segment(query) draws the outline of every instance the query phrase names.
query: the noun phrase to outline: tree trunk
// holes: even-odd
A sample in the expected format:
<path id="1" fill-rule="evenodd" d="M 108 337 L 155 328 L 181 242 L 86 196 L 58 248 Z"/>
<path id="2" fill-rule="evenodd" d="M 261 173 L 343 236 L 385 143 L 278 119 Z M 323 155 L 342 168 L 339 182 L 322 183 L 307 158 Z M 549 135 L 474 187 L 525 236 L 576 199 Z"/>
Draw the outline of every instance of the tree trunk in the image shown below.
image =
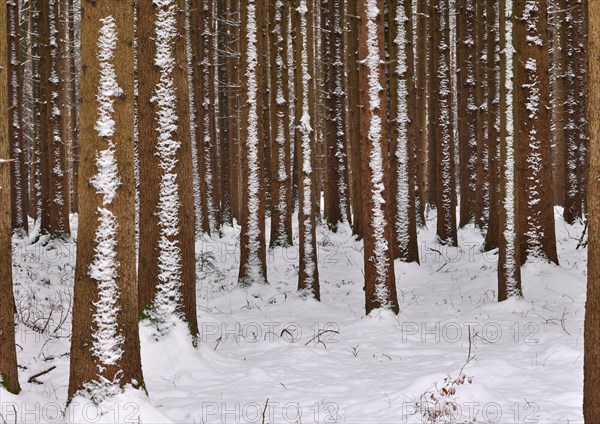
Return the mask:
<path id="1" fill-rule="evenodd" d="M 192 182 L 192 161 L 190 133 L 188 72 L 186 55 L 185 0 L 164 0 L 158 4 L 139 2 L 138 38 L 139 96 L 139 139 L 145 141 L 139 143 L 139 164 L 142 174 L 139 193 L 140 215 L 138 276 L 139 280 L 139 311 L 147 316 L 154 325 L 158 335 L 165 333 L 179 319 L 186 321 L 193 337 L 198 333 L 196 310 L 195 274 L 194 209 Z"/>
<path id="2" fill-rule="evenodd" d="M 0 209 L 1 213 L 0 222 L 0 247 L 4 253 L 0 257 L 1 264 L 0 269 L 0 384 L 9 391 L 16 394 L 20 391 L 18 376 L 15 340 L 14 301 L 12 271 L 12 246 L 11 199 L 11 169 L 9 159 L 10 149 L 9 128 L 11 124 L 8 113 L 0 113 Z M 9 85 L 8 72 L 9 64 L 7 24 L 7 2 L 0 2 L 0 40 L 4 40 L 0 44 L 0 110 L 7 111 L 11 103 L 10 102 L 8 89 Z"/>
<path id="3" fill-rule="evenodd" d="M 547 106 L 549 102 L 549 90 L 546 0 L 515 0 L 515 20 L 514 35 L 516 52 L 514 74 L 515 82 L 515 132 L 516 142 L 519 147 L 518 162 L 520 207 L 519 232 L 524 235 L 521 239 L 521 264 L 525 263 L 529 257 L 543 257 L 558 264 L 556 248 L 553 201 L 552 168 L 550 126 L 550 116 Z"/>
<path id="4" fill-rule="evenodd" d="M 128 384 L 138 388 L 143 386 L 138 327 L 135 248 L 134 135 L 133 45 L 134 33 L 133 6 L 129 3 L 100 0 L 93 3 L 85 3 L 82 8 L 82 30 L 81 121 L 82 127 L 79 229 L 75 280 L 69 391 L 69 397 L 79 392 L 97 402 L 117 393 Z"/>
<path id="5" fill-rule="evenodd" d="M 477 198 L 482 194 L 477 192 L 477 179 L 478 105 L 476 97 L 477 86 L 480 82 L 477 78 L 477 72 L 478 62 L 476 58 L 477 52 L 476 38 L 477 34 L 476 7 L 476 0 L 458 0 L 457 5 L 457 63 L 459 67 L 457 78 L 457 85 L 459 89 L 457 93 L 458 121 L 458 126 L 457 130 L 460 167 L 460 228 L 476 221 Z"/>
<path id="6" fill-rule="evenodd" d="M 266 12 L 258 0 L 242 0 L 241 6 L 242 60 L 242 96 L 240 101 L 242 110 L 240 135 L 242 168 L 242 225 L 240 239 L 240 267 L 238 281 L 239 286 L 248 286 L 255 283 L 267 283 L 265 233 L 265 204 L 264 185 L 265 163 L 263 137 L 265 130 L 262 118 L 265 87 L 260 85 L 263 64 L 260 60 L 262 49 L 266 47 L 262 45 L 258 29 L 263 18 L 262 14 Z"/>
<path id="7" fill-rule="evenodd" d="M 509 9 L 506 4 L 505 0 L 499 0 L 499 24 L 498 28 L 499 36 L 500 65 L 499 80 L 499 98 L 500 124 L 499 128 L 500 156 L 500 194 L 502 199 L 499 220 L 500 228 L 498 274 L 498 300 L 502 301 L 514 296 L 521 296 L 520 248 L 519 216 L 519 197 L 518 193 L 519 177 L 517 166 L 519 152 L 516 138 L 514 136 L 515 130 L 513 117 L 515 109 L 514 82 L 509 76 L 513 74 L 514 64 L 513 29 L 514 7 Z"/>
<path id="8" fill-rule="evenodd" d="M 270 0 L 270 11 L 272 15 L 270 22 L 270 32 L 273 37 L 270 56 L 271 84 L 270 96 L 271 106 L 271 140 L 273 144 L 271 159 L 271 225 L 270 246 L 290 246 L 292 242 L 292 208 L 290 146 L 289 86 L 288 69 L 288 24 L 290 9 L 290 5 L 280 0 Z"/>
<path id="9" fill-rule="evenodd" d="M 346 80 L 344 66 L 345 45 L 343 23 L 346 0 L 325 0 L 322 5 L 322 62 L 325 119 L 324 120 L 324 132 L 326 143 L 326 162 L 327 184 L 325 188 L 325 217 L 330 227 L 335 230 L 338 223 L 351 223 L 349 195 L 346 120 Z"/>
<path id="10" fill-rule="evenodd" d="M 414 77 L 413 27 L 412 22 L 412 0 L 405 0 L 400 4 L 390 3 L 389 16 L 389 35 L 390 61 L 389 82 L 390 92 L 389 96 L 391 131 L 391 161 L 392 177 L 391 184 L 394 231 L 394 258 L 398 258 L 405 262 L 419 262 L 417 239 L 415 199 L 415 166 L 413 153 L 415 149 L 417 133 L 416 122 L 416 105 Z"/>
<path id="11" fill-rule="evenodd" d="M 567 57 L 566 52 L 567 28 L 570 24 L 566 18 L 570 8 L 570 0 L 549 0 L 548 4 L 550 44 L 550 72 L 551 94 L 550 92 L 554 153 L 553 158 L 554 204 L 563 206 L 565 191 L 564 185 L 566 172 L 565 153 L 565 137 L 566 123 L 565 119 L 566 105 L 566 71 Z"/>
<path id="12" fill-rule="evenodd" d="M 416 85 L 415 98 L 416 106 L 415 129 L 416 133 L 415 158 L 415 173 L 416 177 L 415 186 L 415 199 L 416 217 L 417 225 L 421 227 L 425 226 L 425 215 L 427 186 L 426 181 L 427 125 L 427 53 L 428 37 L 427 24 L 428 20 L 427 15 L 428 10 L 427 1 L 417 1 L 416 32 L 416 52 L 415 81 Z"/>
<path id="13" fill-rule="evenodd" d="M 600 350 L 597 342 L 600 338 L 600 262 L 594 259 L 600 257 L 600 79 L 595 78 L 600 75 L 600 2 L 590 1 L 587 12 L 589 19 L 589 97 L 587 103 L 587 108 L 590 126 L 590 153 L 588 204 L 589 211 L 588 216 L 588 258 L 595 258 L 588 261 L 588 268 L 587 299 L 585 311 L 584 340 L 584 379 L 583 410 L 584 420 L 587 424 L 600 422 L 600 387 L 598 383 L 600 379 Z"/>
<path id="14" fill-rule="evenodd" d="M 456 209 L 455 164 L 455 155 L 452 106 L 450 56 L 449 0 L 439 0 L 433 12 L 433 26 L 434 46 L 433 57 L 435 76 L 433 91 L 435 110 L 436 165 L 437 191 L 437 235 L 440 241 L 453 246 L 457 246 Z"/>
<path id="15" fill-rule="evenodd" d="M 359 8 L 358 10 L 359 0 L 347 0 L 347 41 L 345 70 L 348 76 L 347 81 L 346 130 L 348 137 L 348 145 L 350 152 L 350 170 L 351 196 L 353 228 L 354 233 L 360 236 L 364 234 L 363 213 L 363 207 L 361 167 L 362 158 L 361 145 L 361 95 L 359 87 L 359 67 L 358 58 L 359 46 L 358 42 L 359 36 L 358 32 L 360 24 L 358 20 Z"/>
<path id="16" fill-rule="evenodd" d="M 395 281 L 393 254 L 393 221 L 390 203 L 391 197 L 387 138 L 389 133 L 386 109 L 385 82 L 384 15 L 383 0 L 359 0 L 360 23 L 359 38 L 360 75 L 361 101 L 364 109 L 361 115 L 361 145 L 364 156 L 361 169 L 363 201 L 363 221 L 365 225 L 364 238 L 364 263 L 366 306 L 367 315 L 374 309 L 388 309 L 397 314 L 399 310 Z"/>
<path id="17" fill-rule="evenodd" d="M 487 50 L 486 54 L 488 59 L 487 76 L 488 93 L 487 98 L 488 122 L 488 169 L 489 199 L 488 222 L 484 250 L 489 251 L 495 249 L 499 246 L 500 229 L 498 212 L 502 207 L 500 189 L 500 154 L 499 131 L 500 122 L 499 101 L 499 77 L 500 53 L 499 49 L 498 0 L 487 0 Z"/>

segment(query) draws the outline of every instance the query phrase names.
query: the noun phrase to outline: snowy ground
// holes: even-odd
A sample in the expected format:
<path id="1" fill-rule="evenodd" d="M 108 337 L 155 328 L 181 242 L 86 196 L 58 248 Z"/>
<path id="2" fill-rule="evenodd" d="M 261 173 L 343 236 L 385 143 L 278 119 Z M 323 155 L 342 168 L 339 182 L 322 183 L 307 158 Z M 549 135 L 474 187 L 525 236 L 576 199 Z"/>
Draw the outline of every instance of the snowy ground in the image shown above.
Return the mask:
<path id="1" fill-rule="evenodd" d="M 16 299 L 20 322 L 17 331 L 18 355 L 22 393 L 16 397 L 0 389 L 0 423 L 38 422 L 229 423 L 410 423 L 415 422 L 582 423 L 582 372 L 586 250 L 576 248 L 583 226 L 566 226 L 557 212 L 557 235 L 561 267 L 542 263 L 528 264 L 523 271 L 524 300 L 496 303 L 496 255 L 481 253 L 482 235 L 470 227 L 459 232 L 460 249 L 435 244 L 433 216 L 429 217 L 430 228 L 419 232 L 422 265 L 396 263 L 396 278 L 401 311 L 399 316 L 383 313 L 365 317 L 362 269 L 362 246 L 345 227 L 335 234 L 319 228 L 319 257 L 322 303 L 297 297 L 297 248 L 269 251 L 269 286 L 236 289 L 239 229 L 226 228 L 222 238 L 198 242 L 198 298 L 201 333 L 199 347 L 194 349 L 183 328 L 158 343 L 151 340 L 147 328 L 142 328 L 142 358 L 148 397 L 130 389 L 111 404 L 98 407 L 78 398 L 65 410 L 69 368 L 69 334 L 75 252 L 73 243 L 14 240 Z M 57 367 L 36 379 L 31 377 L 52 367 Z M 451 415 L 436 415 L 434 408 Z"/>

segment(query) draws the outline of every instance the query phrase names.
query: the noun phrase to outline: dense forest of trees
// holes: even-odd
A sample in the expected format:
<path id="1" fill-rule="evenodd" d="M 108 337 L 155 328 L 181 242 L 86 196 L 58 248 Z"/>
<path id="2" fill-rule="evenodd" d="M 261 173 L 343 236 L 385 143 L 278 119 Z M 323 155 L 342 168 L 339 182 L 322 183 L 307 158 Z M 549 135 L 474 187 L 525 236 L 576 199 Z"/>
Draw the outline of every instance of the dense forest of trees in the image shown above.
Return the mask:
<path id="1" fill-rule="evenodd" d="M 383 308 L 399 314 L 394 260 L 419 263 L 418 228 L 435 225 L 439 243 L 458 246 L 457 229 L 472 225 L 485 235 L 485 250 L 499 254 L 497 301 L 522 295 L 521 266 L 531 260 L 558 263 L 554 211 L 562 209 L 566 223 L 589 222 L 589 257 L 598 256 L 599 165 L 598 57 L 600 26 L 598 4 L 584 0 L 161 0 L 146 1 L 0 0 L 0 267 L 0 376 L 9 391 L 19 392 L 15 354 L 10 235 L 45 234 L 52 238 L 71 239 L 70 216 L 78 216 L 77 248 L 69 394 L 85 391 L 96 400 L 112 395 L 127 384 L 142 387 L 138 319 L 149 321 L 158 339 L 179 323 L 188 327 L 194 341 L 198 333 L 194 240 L 219 236 L 226 225 L 240 226 L 239 287 L 268 283 L 267 249 L 293 245 L 292 223 L 298 221 L 298 290 L 305 296 L 320 299 L 317 232 L 321 224 L 333 232 L 346 225 L 364 242 L 365 312 Z M 590 345 L 599 337 L 600 266 L 590 260 L 586 347 L 586 421 L 600 422 L 600 355 Z M 425 220 L 434 211 L 436 221 Z"/>

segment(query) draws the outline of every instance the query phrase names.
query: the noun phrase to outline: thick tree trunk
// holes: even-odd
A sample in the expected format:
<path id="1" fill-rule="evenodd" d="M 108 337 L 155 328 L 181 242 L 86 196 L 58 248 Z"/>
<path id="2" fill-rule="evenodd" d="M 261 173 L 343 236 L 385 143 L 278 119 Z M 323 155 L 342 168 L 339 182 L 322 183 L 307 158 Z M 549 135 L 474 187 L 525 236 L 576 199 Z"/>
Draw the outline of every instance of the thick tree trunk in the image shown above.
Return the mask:
<path id="1" fill-rule="evenodd" d="M 70 397 L 78 392 L 97 401 L 116 393 L 128 384 L 138 388 L 143 386 L 138 328 L 137 299 L 138 290 L 135 257 L 134 134 L 133 46 L 134 32 L 133 8 L 131 3 L 100 0 L 82 5 L 82 28 L 81 121 L 82 127 L 79 230 L 75 282 L 69 390 Z M 116 180 L 121 183 L 110 186 Z"/>
<path id="2" fill-rule="evenodd" d="M 435 103 L 436 95 L 434 92 L 436 85 L 436 78 L 437 70 L 435 66 L 435 58 L 437 50 L 434 33 L 436 32 L 435 10 L 437 6 L 437 0 L 429 0 L 428 9 L 428 54 L 427 85 L 427 124 L 428 128 L 427 135 L 427 203 L 432 207 L 437 207 L 438 187 L 438 150 L 437 146 L 438 142 L 436 137 L 437 117 L 439 105 Z"/>
<path id="3" fill-rule="evenodd" d="M 519 231 L 523 236 L 521 240 L 521 263 L 525 263 L 529 257 L 543 257 L 558 264 L 556 248 L 553 200 L 552 165 L 550 128 L 549 101 L 549 87 L 546 0 L 515 0 L 515 22 L 514 33 L 516 52 L 514 72 L 515 84 L 515 132 L 516 142 L 519 147 L 518 162 L 520 207 L 519 212 Z"/>
<path id="4" fill-rule="evenodd" d="M 549 61 L 550 65 L 551 100 L 552 132 L 554 149 L 553 157 L 554 204 L 563 206 L 565 191 L 565 164 L 566 104 L 566 76 L 567 56 L 566 52 L 567 28 L 571 24 L 566 18 L 570 8 L 570 0 L 548 0 L 549 34 L 551 38 L 549 43 L 550 51 Z"/>
<path id="5" fill-rule="evenodd" d="M 360 27 L 359 35 L 360 80 L 362 112 L 361 117 L 361 141 L 363 157 L 361 173 L 363 199 L 364 245 L 364 263 L 366 306 L 367 315 L 374 309 L 389 309 L 395 313 L 399 312 L 395 282 L 393 255 L 393 219 L 390 204 L 392 197 L 389 173 L 390 168 L 387 137 L 389 133 L 386 109 L 385 74 L 384 25 L 385 21 L 383 0 L 359 0 Z"/>
<path id="6" fill-rule="evenodd" d="M 139 145 L 139 165 L 142 172 L 139 191 L 140 215 L 138 276 L 140 289 L 138 306 L 140 313 L 146 314 L 156 326 L 158 333 L 164 333 L 175 318 L 180 318 L 187 323 L 193 336 L 198 333 L 196 309 L 195 273 L 194 211 L 188 89 L 188 72 L 186 55 L 185 0 L 162 1 L 160 7 L 148 2 L 139 2 L 138 38 L 139 108 Z"/>
<path id="7" fill-rule="evenodd" d="M 10 150 L 9 128 L 11 124 L 8 113 L 0 113 L 0 247 L 3 253 L 0 258 L 0 384 L 13 393 L 18 393 L 20 389 L 18 377 L 15 340 L 14 301 L 12 271 L 12 246 L 11 199 L 11 169 L 9 160 Z M 7 2 L 0 2 L 0 40 L 4 40 L 0 44 L 0 110 L 7 111 L 10 105 L 9 92 L 8 51 L 9 45 L 5 42 L 8 38 L 7 29 Z"/>
<path id="8" fill-rule="evenodd" d="M 598 383 L 600 379 L 600 350 L 598 343 L 600 336 L 600 261 L 596 260 L 600 255 L 600 79 L 595 77 L 600 77 L 600 2 L 590 1 L 587 13 L 590 19 L 589 24 L 589 95 L 587 106 L 590 128 L 590 154 L 588 204 L 589 211 L 588 216 L 589 231 L 588 238 L 588 270 L 587 299 L 585 311 L 584 340 L 584 378 L 583 411 L 585 423 L 595 423 L 600 422 L 600 387 Z"/>

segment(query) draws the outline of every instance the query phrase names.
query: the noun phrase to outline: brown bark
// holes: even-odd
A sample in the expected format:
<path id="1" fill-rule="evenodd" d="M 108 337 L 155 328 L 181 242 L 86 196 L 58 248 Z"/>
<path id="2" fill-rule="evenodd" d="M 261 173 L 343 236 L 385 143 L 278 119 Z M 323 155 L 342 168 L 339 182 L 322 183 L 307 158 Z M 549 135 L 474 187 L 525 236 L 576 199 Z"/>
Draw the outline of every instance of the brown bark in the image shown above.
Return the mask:
<path id="1" fill-rule="evenodd" d="M 130 2 L 114 2 L 107 0 L 82 3 L 82 31 L 81 58 L 82 62 L 80 107 L 82 129 L 81 160 L 81 178 L 79 182 L 80 206 L 77 257 L 76 262 L 69 390 L 70 397 L 79 391 L 89 390 L 89 383 L 100 385 L 99 376 L 122 387 L 130 384 L 135 388 L 143 386 L 138 328 L 137 300 L 138 288 L 136 275 L 135 250 L 134 138 L 133 43 L 134 33 L 133 8 Z M 98 225 L 98 208 L 109 208 L 118 223 L 116 238 L 116 259 L 118 270 L 115 278 L 118 294 L 116 302 L 118 331 L 123 338 L 121 358 L 114 364 L 105 364 L 93 353 L 94 333 L 97 329 L 94 317 L 99 296 L 99 282 L 90 276 L 90 267 L 96 254 L 96 229 Z M 123 91 L 123 95 L 113 98 L 115 127 L 113 136 L 101 137 L 95 127 L 98 116 L 98 95 L 100 76 L 97 41 L 103 22 L 109 15 L 114 18 L 118 39 L 114 53 L 113 63 L 118 84 Z M 116 196 L 109 205 L 104 202 L 104 197 L 90 183 L 90 179 L 98 172 L 95 160 L 99 151 L 109 148 L 109 140 L 114 144 L 114 151 L 121 183 Z"/>
<path id="2" fill-rule="evenodd" d="M 41 190 L 41 162 L 42 130 L 41 123 L 42 111 L 41 84 L 40 80 L 41 74 L 40 18 L 41 14 L 40 6 L 41 0 L 31 0 L 30 7 L 31 9 L 29 19 L 31 43 L 32 79 L 32 96 L 33 134 L 31 151 L 30 188 L 29 213 L 36 221 L 41 220 L 42 209 L 41 205 L 42 201 Z"/>
<path id="3" fill-rule="evenodd" d="M 513 60 L 514 52 L 512 44 L 508 44 L 507 31 L 512 35 L 512 27 L 506 26 L 513 21 L 513 10 L 506 10 L 505 0 L 499 0 L 499 50 L 500 54 L 499 71 L 499 108 L 500 180 L 500 193 L 499 226 L 500 230 L 499 241 L 498 284 L 498 301 L 504 301 L 509 297 L 521 295 L 520 239 L 521 235 L 518 227 L 519 211 L 519 198 L 518 189 L 520 182 L 517 166 L 519 153 L 517 141 L 514 135 L 515 128 L 507 116 L 512 117 L 515 109 L 514 101 L 513 80 L 508 80 L 508 76 L 512 73 L 514 66 Z"/>
<path id="4" fill-rule="evenodd" d="M 362 212 L 364 225 L 364 264 L 366 307 L 366 314 L 377 308 L 391 309 L 395 314 L 399 312 L 395 282 L 393 255 L 393 247 L 392 213 L 390 205 L 391 196 L 389 171 L 388 140 L 389 131 L 387 118 L 385 89 L 386 79 L 383 0 L 377 0 L 377 7 L 379 11 L 376 16 L 372 16 L 368 8 L 367 0 L 359 0 L 360 24 L 359 29 L 360 82 L 362 111 L 361 116 L 361 144 L 363 157 L 368 159 L 362 161 L 361 175 L 362 179 L 363 207 Z M 375 26 L 375 32 L 371 34 L 369 28 Z M 370 39 L 377 41 L 369 44 Z"/>
<path id="5" fill-rule="evenodd" d="M 345 67 L 347 78 L 346 132 L 348 136 L 348 145 L 350 152 L 350 181 L 353 227 L 354 233 L 360 236 L 364 235 L 362 192 L 361 164 L 362 160 L 361 143 L 361 94 L 359 86 L 359 64 L 358 57 L 359 46 L 358 42 L 360 21 L 358 15 L 358 0 L 347 0 L 347 42 Z"/>
<path id="6" fill-rule="evenodd" d="M 434 42 L 433 61 L 435 73 L 435 78 L 432 92 L 435 108 L 436 167 L 437 189 L 436 205 L 437 209 L 437 236 L 440 241 L 452 245 L 457 245 L 456 211 L 455 165 L 455 154 L 452 107 L 450 56 L 450 48 L 449 7 L 448 0 L 439 0 L 433 12 L 433 36 Z"/>
<path id="7" fill-rule="evenodd" d="M 22 85 L 23 79 L 22 73 L 23 69 L 19 58 L 20 46 L 19 8 L 17 0 L 8 0 L 7 4 L 8 56 L 8 71 L 7 69 L 9 107 L 8 112 L 9 125 L 10 157 L 15 161 L 11 163 L 11 173 L 12 189 L 11 193 L 12 203 L 11 211 L 12 217 L 12 229 L 26 233 L 28 229 L 27 209 L 28 205 L 27 180 L 27 170 L 25 154 L 25 147 L 23 133 L 23 89 Z"/>
<path id="8" fill-rule="evenodd" d="M 570 10 L 570 0 L 549 0 L 548 4 L 549 10 L 549 33 L 551 38 L 549 44 L 551 54 L 549 58 L 550 64 L 551 100 L 553 139 L 554 148 L 553 155 L 554 164 L 553 169 L 554 193 L 554 204 L 563 206 L 565 190 L 565 136 L 566 122 L 565 118 L 566 100 L 566 72 L 567 56 L 566 51 L 567 29 L 569 25 L 566 15 Z"/>
<path id="9" fill-rule="evenodd" d="M 519 232 L 524 235 L 521 239 L 521 262 L 525 263 L 529 257 L 543 257 L 557 264 L 553 200 L 552 167 L 550 127 L 550 116 L 547 106 L 549 102 L 549 89 L 546 0 L 538 0 L 536 8 L 527 7 L 527 0 L 516 0 L 515 5 L 515 20 L 514 37 L 516 50 L 514 75 L 515 81 L 515 135 L 519 150 L 518 171 L 521 184 L 519 188 L 520 202 Z"/>
<path id="10" fill-rule="evenodd" d="M 436 117 L 438 106 L 435 102 L 435 82 L 436 78 L 435 57 L 437 49 L 434 36 L 435 30 L 435 12 L 437 0 L 429 0 L 428 9 L 428 27 L 429 31 L 428 44 L 427 94 L 427 124 L 428 128 L 427 135 L 427 203 L 433 207 L 437 207 L 438 187 L 438 178 L 437 173 L 438 155 L 436 130 L 437 122 Z"/>
<path id="11" fill-rule="evenodd" d="M 9 159 L 10 149 L 9 129 L 10 125 L 8 113 L 0 113 L 0 120 L 0 247 L 3 253 L 0 258 L 0 384 L 13 393 L 18 393 L 20 389 L 18 377 L 14 325 L 14 301 L 12 271 L 12 230 L 11 215 L 10 162 L 5 162 Z M 0 44 L 0 110 L 7 111 L 10 105 L 8 88 L 9 84 L 8 73 L 8 44 L 4 41 L 8 39 L 7 28 L 7 2 L 0 2 L 0 40 L 4 40 Z"/>
<path id="12" fill-rule="evenodd" d="M 589 423 L 600 422 L 600 387 L 598 383 L 600 379 L 600 350 L 598 344 L 600 337 L 600 263 L 596 258 L 600 257 L 600 78 L 600 42 L 600 3 L 591 0 L 588 4 L 589 28 L 589 95 L 587 107 L 590 129 L 590 153 L 588 204 L 588 241 L 588 268 L 587 299 L 585 311 L 584 338 L 584 375 L 583 408 L 584 422 Z"/>
<path id="13" fill-rule="evenodd" d="M 270 99 L 271 103 L 271 140 L 272 144 L 271 167 L 271 225 L 270 246 L 288 246 L 292 244 L 292 220 L 291 181 L 290 134 L 289 130 L 290 123 L 288 63 L 288 25 L 290 9 L 290 5 L 279 0 L 270 0 L 270 32 L 272 36 L 270 59 L 271 81 Z"/>
<path id="14" fill-rule="evenodd" d="M 324 214 L 330 227 L 335 229 L 338 223 L 342 222 L 351 223 L 349 194 L 346 122 L 346 81 L 344 67 L 345 44 L 343 26 L 345 0 L 325 0 L 321 7 L 321 33 L 322 61 L 324 114 L 324 134 L 326 145 L 326 163 L 325 210 Z"/>
<path id="15" fill-rule="evenodd" d="M 500 172 L 499 113 L 499 67 L 500 63 L 499 52 L 498 14 L 496 8 L 498 4 L 497 0 L 486 0 L 487 12 L 486 20 L 487 30 L 487 56 L 488 60 L 487 73 L 487 81 L 488 91 L 487 95 L 488 127 L 488 169 L 489 199 L 488 222 L 484 249 L 488 251 L 498 247 L 500 234 L 499 217 L 499 211 L 502 206 L 500 190 Z"/>
<path id="16" fill-rule="evenodd" d="M 394 231 L 394 258 L 407 262 L 419 262 L 416 221 L 415 194 L 415 168 L 414 153 L 417 142 L 416 111 L 416 102 L 414 78 L 413 28 L 412 21 L 412 0 L 405 0 L 399 4 L 392 2 L 389 6 L 389 64 L 389 108 L 391 141 L 390 146 L 391 170 L 391 202 Z M 398 62 L 404 58 L 404 63 Z"/>
<path id="17" fill-rule="evenodd" d="M 415 154 L 415 173 L 416 177 L 415 186 L 415 197 L 416 217 L 417 225 L 421 227 L 425 226 L 425 212 L 427 200 L 426 198 L 427 190 L 426 177 L 427 129 L 427 47 L 428 43 L 427 18 L 428 9 L 426 1 L 417 1 L 416 34 L 416 39 L 415 76 L 416 90 L 415 94 L 416 100 L 416 108 L 415 129 L 416 133 Z"/>
<path id="18" fill-rule="evenodd" d="M 161 184 L 169 178 L 162 166 L 163 158 L 158 154 L 159 142 L 158 114 L 161 110 L 155 95 L 162 71 L 155 61 L 156 48 L 155 25 L 158 9 L 150 2 L 140 2 L 137 28 L 139 87 L 139 139 L 145 141 L 139 143 L 139 165 L 142 172 L 139 192 L 140 212 L 138 277 L 139 281 L 139 301 L 138 306 L 140 313 L 153 309 L 159 285 L 169 283 L 160 279 L 165 270 L 159 268 L 160 238 L 166 238 L 180 249 L 180 275 L 167 278 L 179 278 L 181 298 L 177 307 L 182 319 L 187 323 L 193 336 L 198 333 L 196 309 L 195 272 L 195 221 L 192 181 L 192 159 L 190 133 L 188 86 L 188 72 L 186 54 L 185 19 L 185 0 L 174 1 L 177 35 L 171 42 L 172 56 L 176 64 L 169 76 L 174 82 L 176 126 L 170 134 L 172 140 L 180 143 L 174 156 L 178 161 L 169 173 L 176 174 L 175 186 L 179 197 L 177 219 L 178 217 L 177 234 L 166 234 L 161 228 L 159 215 Z"/>
<path id="19" fill-rule="evenodd" d="M 478 119 L 478 105 L 476 97 L 477 86 L 480 82 L 477 78 L 477 45 L 476 41 L 477 31 L 476 11 L 477 7 L 475 0 L 459 0 L 457 4 L 457 64 L 459 68 L 457 76 L 457 84 L 459 88 L 457 93 L 458 121 L 457 131 L 460 166 L 460 228 L 476 221 L 477 200 L 483 193 L 477 192 L 477 165 Z"/>
<path id="20" fill-rule="evenodd" d="M 240 152 L 242 171 L 241 223 L 240 248 L 240 267 L 238 281 L 239 286 L 246 286 L 256 283 L 266 283 L 267 279 L 265 232 L 265 207 L 264 184 L 265 164 L 263 137 L 266 130 L 263 125 L 262 115 L 265 96 L 265 87 L 260 85 L 263 64 L 260 59 L 262 50 L 268 47 L 262 45 L 257 26 L 262 20 L 266 10 L 262 7 L 261 0 L 242 0 L 240 4 L 241 16 L 241 28 L 242 76 L 240 136 L 241 147 Z M 250 56 L 249 51 L 255 51 L 256 57 Z"/>

